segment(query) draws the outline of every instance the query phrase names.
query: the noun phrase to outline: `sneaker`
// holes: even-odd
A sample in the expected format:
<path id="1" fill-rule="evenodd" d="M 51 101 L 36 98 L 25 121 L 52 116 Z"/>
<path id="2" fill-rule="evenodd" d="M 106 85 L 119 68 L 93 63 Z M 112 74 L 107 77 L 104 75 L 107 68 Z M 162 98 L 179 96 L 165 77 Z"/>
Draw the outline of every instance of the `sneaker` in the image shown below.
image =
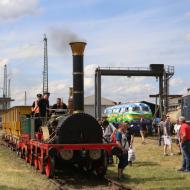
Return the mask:
<path id="1" fill-rule="evenodd" d="M 184 168 L 181 168 L 176 171 L 183 172 L 186 170 Z"/>
<path id="2" fill-rule="evenodd" d="M 190 172 L 190 170 L 185 170 L 182 172 L 188 172 L 186 173 Z"/>
<path id="3" fill-rule="evenodd" d="M 170 156 L 173 156 L 174 154 L 175 153 L 170 153 Z"/>
<path id="4" fill-rule="evenodd" d="M 164 156 L 168 156 L 168 154 L 166 153 L 164 153 Z"/>

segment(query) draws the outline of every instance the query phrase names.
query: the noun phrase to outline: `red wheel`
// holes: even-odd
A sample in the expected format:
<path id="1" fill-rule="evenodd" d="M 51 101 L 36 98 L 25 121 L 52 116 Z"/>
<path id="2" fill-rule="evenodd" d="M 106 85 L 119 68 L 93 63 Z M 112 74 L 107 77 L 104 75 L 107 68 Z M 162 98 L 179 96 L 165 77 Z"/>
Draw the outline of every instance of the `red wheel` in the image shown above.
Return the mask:
<path id="1" fill-rule="evenodd" d="M 97 176 L 101 178 L 105 176 L 107 169 L 107 157 L 105 153 L 104 152 L 101 159 L 100 157 L 100 159 L 96 161 L 94 167 L 95 165 L 95 171 Z"/>
<path id="2" fill-rule="evenodd" d="M 50 157 L 48 157 L 47 162 L 45 167 L 45 171 L 46 175 L 48 178 L 52 178 L 54 176 L 55 170 L 55 162 L 54 158 Z"/>
<path id="3" fill-rule="evenodd" d="M 34 165 L 36 169 L 37 171 L 39 167 L 38 166 L 38 159 L 36 157 L 34 160 Z"/>
<path id="4" fill-rule="evenodd" d="M 21 150 L 19 148 L 16 153 L 18 157 L 21 157 Z"/>
<path id="5" fill-rule="evenodd" d="M 29 155 L 27 150 L 25 150 L 25 154 L 24 158 L 27 163 L 29 162 Z"/>
<path id="6" fill-rule="evenodd" d="M 21 149 L 20 158 L 24 159 L 24 148 Z"/>
<path id="7" fill-rule="evenodd" d="M 29 162 L 31 166 L 34 165 L 34 156 L 31 154 L 30 153 Z"/>
<path id="8" fill-rule="evenodd" d="M 39 160 L 38 158 L 38 162 L 39 172 L 43 174 L 44 172 L 45 174 L 45 168 L 43 163 L 40 158 Z"/>
<path id="9" fill-rule="evenodd" d="M 27 156 L 25 156 L 25 160 L 28 164 L 29 162 L 29 157 Z"/>

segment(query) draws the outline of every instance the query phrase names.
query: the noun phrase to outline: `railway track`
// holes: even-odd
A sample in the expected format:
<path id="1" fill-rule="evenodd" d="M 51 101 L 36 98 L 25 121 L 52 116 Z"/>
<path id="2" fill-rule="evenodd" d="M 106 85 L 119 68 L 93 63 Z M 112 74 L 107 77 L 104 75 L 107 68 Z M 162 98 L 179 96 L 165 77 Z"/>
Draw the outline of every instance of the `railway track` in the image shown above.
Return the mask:
<path id="1" fill-rule="evenodd" d="M 117 181 L 106 177 L 107 178 L 98 178 L 93 174 L 86 173 L 78 170 L 79 169 L 73 168 L 75 169 L 70 169 L 62 173 L 57 174 L 53 179 L 50 179 L 51 182 L 56 186 L 58 190 L 66 190 L 81 189 L 100 190 L 98 189 L 111 190 L 133 190 L 129 187 L 128 187 Z"/>
<path id="2" fill-rule="evenodd" d="M 93 187 L 87 187 L 87 186 L 81 189 L 91 189 L 91 190 L 95 189 L 116 190 L 133 190 L 129 187 L 127 187 L 118 182 L 108 178 L 105 178 L 104 181 L 105 181 L 105 185 L 100 184 L 99 185 L 97 181 L 97 185 Z M 75 189 L 77 188 L 71 187 L 70 187 L 64 179 L 60 179 L 56 178 L 54 179 L 50 179 L 51 183 L 52 183 L 56 186 L 58 190 L 68 190 Z"/>

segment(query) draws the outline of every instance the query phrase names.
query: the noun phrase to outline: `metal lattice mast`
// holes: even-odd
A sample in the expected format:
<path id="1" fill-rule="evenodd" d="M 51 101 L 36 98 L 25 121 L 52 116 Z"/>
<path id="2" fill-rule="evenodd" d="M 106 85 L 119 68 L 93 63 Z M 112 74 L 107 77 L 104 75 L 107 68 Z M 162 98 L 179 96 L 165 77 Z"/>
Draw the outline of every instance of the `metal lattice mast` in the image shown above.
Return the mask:
<path id="1" fill-rule="evenodd" d="M 48 93 L 48 60 L 47 45 L 47 39 L 45 33 L 44 36 L 44 61 L 43 76 L 43 94 Z"/>
<path id="2" fill-rule="evenodd" d="M 10 99 L 11 95 L 11 85 L 10 87 L 11 83 L 11 79 L 8 79 L 8 92 L 7 97 L 9 97 Z M 7 102 L 7 108 L 8 110 L 11 106 L 11 102 L 9 102 L 11 101 Z"/>
<path id="3" fill-rule="evenodd" d="M 11 97 L 11 86 L 10 88 L 11 83 L 11 79 L 8 79 L 8 97 Z"/>
<path id="4" fill-rule="evenodd" d="M 4 79 L 3 92 L 3 97 L 7 97 L 7 65 L 4 65 Z"/>

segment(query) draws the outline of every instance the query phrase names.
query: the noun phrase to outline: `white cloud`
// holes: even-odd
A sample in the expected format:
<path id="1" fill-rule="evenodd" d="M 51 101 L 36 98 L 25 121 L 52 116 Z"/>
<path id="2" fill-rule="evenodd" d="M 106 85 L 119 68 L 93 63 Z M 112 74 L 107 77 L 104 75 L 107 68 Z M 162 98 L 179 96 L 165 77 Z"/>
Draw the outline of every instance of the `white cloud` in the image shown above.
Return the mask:
<path id="1" fill-rule="evenodd" d="M 43 48 L 37 45 L 33 44 L 29 44 L 25 45 L 19 46 L 13 48 L 12 46 L 12 48 L 8 48 L 4 50 L 4 56 L 9 57 L 9 59 L 23 59 L 37 57 L 43 57 Z"/>
<path id="2" fill-rule="evenodd" d="M 180 85 L 182 86 L 186 84 L 185 81 L 184 81 L 180 78 L 173 78 L 170 80 L 170 84 L 172 87 L 176 87 Z"/>
<path id="3" fill-rule="evenodd" d="M 24 93 L 26 90 L 27 96 L 27 105 L 32 105 L 33 100 L 36 98 L 36 94 L 41 93 L 42 93 L 42 83 L 34 85 L 31 87 L 26 86 L 26 84 L 22 84 L 22 86 L 20 85 L 18 89 L 18 86 L 13 86 L 12 89 L 11 95 L 15 100 L 16 101 L 11 104 L 14 105 L 23 105 L 24 103 Z M 50 102 L 51 106 L 54 102 L 55 103 L 57 97 L 65 98 L 64 99 L 66 102 L 68 97 L 69 92 L 68 87 L 63 80 L 56 80 L 54 81 L 49 82 L 49 90 L 51 94 L 50 95 Z"/>
<path id="4" fill-rule="evenodd" d="M 84 78 L 84 86 L 85 90 L 88 90 L 89 88 L 93 88 L 94 84 L 94 82 L 93 78 Z"/>
<path id="5" fill-rule="evenodd" d="M 0 67 L 1 67 L 8 64 L 8 59 L 0 59 Z"/>
<path id="6" fill-rule="evenodd" d="M 39 0 L 1 0 L 0 3 L 0 19 L 2 20 L 11 19 L 15 19 L 19 17 L 21 17 L 27 15 L 33 15 L 37 13 L 37 9 L 38 3 Z"/>
<path id="7" fill-rule="evenodd" d="M 84 73 L 85 77 L 94 77 L 96 68 L 99 66 L 95 64 L 91 64 L 87 65 L 84 69 Z"/>

